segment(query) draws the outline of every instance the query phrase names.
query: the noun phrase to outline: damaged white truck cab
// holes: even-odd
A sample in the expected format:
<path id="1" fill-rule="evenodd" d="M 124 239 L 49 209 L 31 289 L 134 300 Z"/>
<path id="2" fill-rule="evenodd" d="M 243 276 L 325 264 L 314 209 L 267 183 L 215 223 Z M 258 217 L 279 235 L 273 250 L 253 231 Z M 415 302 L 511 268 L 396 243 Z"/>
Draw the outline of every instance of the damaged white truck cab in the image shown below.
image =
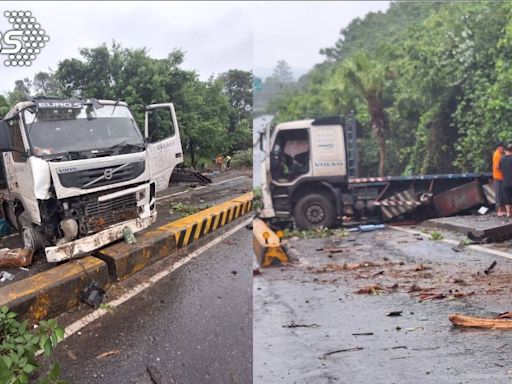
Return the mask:
<path id="1" fill-rule="evenodd" d="M 44 247 L 48 262 L 58 262 L 88 253 L 122 237 L 126 228 L 135 233 L 149 227 L 156 219 L 156 192 L 167 187 L 174 167 L 183 161 L 179 130 L 174 108 L 171 103 L 146 106 L 144 134 L 140 130 L 128 105 L 122 101 L 38 98 L 33 100 L 19 103 L 0 122 L 0 148 L 8 190 L 3 199 L 3 207 L 6 217 L 12 226 L 22 233 L 25 247 L 36 249 Z"/>
<path id="2" fill-rule="evenodd" d="M 340 116 L 287 122 L 279 124 L 272 129 L 268 126 L 260 135 L 260 150 L 265 154 L 261 164 L 263 208 L 260 213 L 260 218 L 277 221 L 287 221 L 292 217 L 296 226 L 303 229 L 333 226 L 343 210 L 343 195 L 348 189 L 347 154 L 344 125 L 344 119 Z"/>

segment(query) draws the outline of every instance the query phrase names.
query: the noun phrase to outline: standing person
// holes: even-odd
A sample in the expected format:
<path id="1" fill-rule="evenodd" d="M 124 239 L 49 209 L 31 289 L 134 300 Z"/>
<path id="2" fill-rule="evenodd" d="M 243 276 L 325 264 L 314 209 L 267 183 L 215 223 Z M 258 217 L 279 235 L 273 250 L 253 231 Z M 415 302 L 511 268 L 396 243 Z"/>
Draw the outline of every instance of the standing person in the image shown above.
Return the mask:
<path id="1" fill-rule="evenodd" d="M 512 216 L 512 144 L 508 144 L 505 149 L 505 155 L 501 159 L 499 165 L 503 175 L 503 202 L 505 206 L 507 218 Z"/>
<path id="2" fill-rule="evenodd" d="M 493 174 L 495 194 L 496 206 L 496 212 L 498 217 L 502 217 L 506 214 L 503 200 L 504 196 L 503 187 L 503 182 L 504 176 L 502 171 L 500 167 L 500 161 L 504 153 L 504 147 L 503 143 L 498 143 L 494 152 L 492 161 L 493 163 Z"/>
<path id="3" fill-rule="evenodd" d="M 229 154 L 225 157 L 226 161 L 226 169 L 229 170 L 230 168 L 231 157 Z"/>
<path id="4" fill-rule="evenodd" d="M 223 160 L 224 160 L 222 156 L 222 155 L 219 154 L 216 158 L 216 164 L 218 168 L 219 171 L 222 171 L 223 169 Z"/>

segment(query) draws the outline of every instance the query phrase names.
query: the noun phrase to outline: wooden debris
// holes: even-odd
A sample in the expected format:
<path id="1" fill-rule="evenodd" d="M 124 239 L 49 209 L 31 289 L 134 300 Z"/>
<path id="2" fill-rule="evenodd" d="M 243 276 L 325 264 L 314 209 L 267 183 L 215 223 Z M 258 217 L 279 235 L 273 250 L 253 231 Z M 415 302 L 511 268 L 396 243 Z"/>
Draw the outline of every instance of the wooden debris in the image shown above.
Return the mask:
<path id="1" fill-rule="evenodd" d="M 495 266 L 496 268 L 497 263 L 496 261 L 492 261 L 494 262 L 483 272 L 487 275 L 493 272 L 494 272 Z"/>
<path id="2" fill-rule="evenodd" d="M 34 251 L 30 249 L 26 249 L 20 248 L 14 249 L 4 248 L 0 250 L 0 268 L 13 268 L 24 267 L 29 266 L 32 262 Z"/>
<path id="3" fill-rule="evenodd" d="M 375 294 L 383 290 L 383 289 L 380 285 L 376 284 L 371 285 L 367 286 L 366 286 L 354 292 L 354 293 L 359 294 Z"/>
<path id="4" fill-rule="evenodd" d="M 512 318 L 512 312 L 508 311 L 510 312 L 505 312 L 500 314 L 496 316 L 496 318 L 500 318 L 505 319 Z"/>
<path id="5" fill-rule="evenodd" d="M 467 316 L 459 314 L 453 314 L 449 316 L 449 319 L 454 325 L 464 327 L 484 328 L 487 329 L 507 329 L 512 330 L 512 320 L 508 320 L 507 318 L 483 318 Z"/>
<path id="6" fill-rule="evenodd" d="M 365 349 L 362 347 L 354 347 L 352 348 L 342 349 L 329 352 L 326 353 L 322 356 L 326 357 L 333 354 L 341 353 L 346 352 L 359 351 Z"/>
<path id="7" fill-rule="evenodd" d="M 108 357 L 119 354 L 120 352 L 120 350 L 110 350 L 112 351 L 105 352 L 97 356 L 96 355 L 96 359 L 101 359 L 107 357 Z"/>
<path id="8" fill-rule="evenodd" d="M 282 326 L 284 328 L 304 328 L 319 327 L 319 325 L 314 323 L 315 324 L 297 324 L 293 321 L 292 320 L 291 324 L 287 324 Z"/>
<path id="9" fill-rule="evenodd" d="M 447 296 L 445 294 L 441 293 L 425 293 L 420 295 L 419 297 L 421 301 L 429 301 L 439 299 L 443 299 Z"/>

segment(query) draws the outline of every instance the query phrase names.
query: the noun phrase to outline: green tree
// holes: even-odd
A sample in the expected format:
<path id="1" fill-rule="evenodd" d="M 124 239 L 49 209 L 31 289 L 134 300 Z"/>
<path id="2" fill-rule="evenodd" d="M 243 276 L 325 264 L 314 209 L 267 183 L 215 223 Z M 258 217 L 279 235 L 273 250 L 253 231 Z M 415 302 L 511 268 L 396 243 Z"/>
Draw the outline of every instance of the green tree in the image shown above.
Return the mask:
<path id="1" fill-rule="evenodd" d="M 386 68 L 378 62 L 371 60 L 365 53 L 358 53 L 342 64 L 336 72 L 335 77 L 336 81 L 335 84 L 344 95 L 354 94 L 363 100 L 367 107 L 370 118 L 370 122 L 379 150 L 379 175 L 384 176 L 386 153 L 386 133 L 388 124 L 388 120 L 384 109 L 383 94 L 385 90 L 386 76 Z"/>
<path id="2" fill-rule="evenodd" d="M 294 81 L 293 74 L 293 73 L 288 63 L 284 60 L 279 60 L 274 68 L 272 77 L 277 80 L 278 84 L 289 84 L 293 82 Z"/>

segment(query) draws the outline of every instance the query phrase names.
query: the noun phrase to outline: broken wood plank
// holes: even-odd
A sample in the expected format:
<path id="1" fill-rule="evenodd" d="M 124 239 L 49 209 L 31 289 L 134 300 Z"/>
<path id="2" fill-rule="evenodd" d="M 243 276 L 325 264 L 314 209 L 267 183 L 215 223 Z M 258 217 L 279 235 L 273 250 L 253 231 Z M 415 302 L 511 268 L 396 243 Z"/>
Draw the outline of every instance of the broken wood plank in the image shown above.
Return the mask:
<path id="1" fill-rule="evenodd" d="M 25 267 L 31 265 L 34 252 L 32 249 L 27 249 L 21 248 L 13 249 L 5 248 L 0 250 L 0 268 L 8 268 Z"/>
<path id="2" fill-rule="evenodd" d="M 341 353 L 346 352 L 359 351 L 365 349 L 362 347 L 351 347 L 353 348 L 349 348 L 337 350 L 325 353 L 323 356 L 326 357 L 333 354 Z"/>
<path id="3" fill-rule="evenodd" d="M 512 320 L 501 318 L 482 318 L 462 315 L 460 314 L 453 314 L 449 316 L 449 319 L 454 325 L 464 327 L 484 328 L 487 329 L 507 329 L 512 330 Z"/>

